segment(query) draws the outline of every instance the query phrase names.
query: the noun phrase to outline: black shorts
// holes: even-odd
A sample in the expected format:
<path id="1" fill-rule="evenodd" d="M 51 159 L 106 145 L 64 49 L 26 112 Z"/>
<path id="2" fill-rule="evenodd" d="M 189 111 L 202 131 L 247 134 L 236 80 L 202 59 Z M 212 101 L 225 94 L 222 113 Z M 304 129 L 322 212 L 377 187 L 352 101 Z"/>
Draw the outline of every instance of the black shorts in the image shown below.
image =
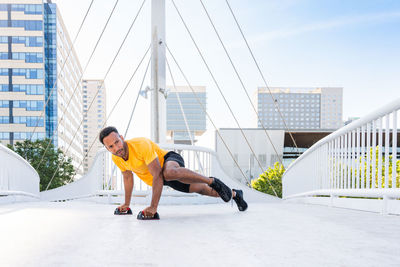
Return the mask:
<path id="1" fill-rule="evenodd" d="M 189 193 L 189 189 L 190 185 L 188 184 L 186 184 L 176 180 L 168 181 L 164 180 L 164 185 L 166 185 L 178 191 L 182 192 Z M 178 163 L 180 167 L 185 167 L 184 160 L 181 155 L 173 151 L 169 151 L 164 157 L 164 164 L 168 161 L 173 161 Z"/>

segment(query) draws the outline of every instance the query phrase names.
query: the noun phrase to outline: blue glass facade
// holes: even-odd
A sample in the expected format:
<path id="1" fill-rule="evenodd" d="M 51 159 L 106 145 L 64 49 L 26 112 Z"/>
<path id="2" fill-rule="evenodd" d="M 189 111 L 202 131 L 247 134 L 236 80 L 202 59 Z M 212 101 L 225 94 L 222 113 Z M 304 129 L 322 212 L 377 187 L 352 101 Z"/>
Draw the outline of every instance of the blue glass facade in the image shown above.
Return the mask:
<path id="1" fill-rule="evenodd" d="M 57 62 L 57 35 L 56 4 L 46 3 L 44 5 L 44 34 L 45 66 L 46 70 L 45 77 L 45 88 L 46 102 L 49 97 L 51 97 L 46 107 L 46 137 L 51 138 L 54 132 L 53 142 L 54 146 L 58 148 L 58 136 L 55 130 L 57 127 Z"/>
<path id="2" fill-rule="evenodd" d="M 45 95 L 44 85 L 35 81 L 44 79 L 45 72 L 44 68 L 30 67 L 29 63 L 44 63 L 44 53 L 36 52 L 31 52 L 13 51 L 13 44 L 17 44 L 21 49 L 21 44 L 27 47 L 43 47 L 44 41 L 43 36 L 12 36 L 4 35 L 0 37 L 0 43 L 8 46 L 8 52 L 0 52 L 0 60 L 18 60 L 27 63 L 26 68 L 13 68 L 12 65 L 8 68 L 0 68 L 0 76 L 8 76 L 8 82 L 3 82 L 0 86 L 0 92 L 22 92 L 26 95 Z M 43 19 L 42 21 L 43 8 L 43 4 L 0 4 L 0 11 L 4 14 L 0 22 L 0 27 L 15 28 L 21 28 L 27 31 L 36 31 L 43 32 Z M 12 100 L 0 100 L 0 108 L 4 109 L 8 109 L 8 117 L 3 113 L 0 117 L 0 124 L 24 124 L 28 127 L 34 127 L 37 123 L 39 127 L 44 127 L 44 118 L 35 116 L 16 116 L 13 109 L 24 109 L 27 111 L 42 111 L 44 108 L 44 100 L 28 100 L 25 96 L 21 99 L 15 98 Z M 33 139 L 44 138 L 44 132 L 38 132 L 34 133 L 26 132 L 0 132 L 0 139 L 7 140 L 12 144 L 17 140 L 21 140 L 32 137 Z M 28 15 L 39 15 L 35 19 L 21 20 L 12 20 L 12 12 L 22 12 Z M 24 84 L 18 76 L 25 78 L 23 79 L 32 80 L 32 84 Z"/>

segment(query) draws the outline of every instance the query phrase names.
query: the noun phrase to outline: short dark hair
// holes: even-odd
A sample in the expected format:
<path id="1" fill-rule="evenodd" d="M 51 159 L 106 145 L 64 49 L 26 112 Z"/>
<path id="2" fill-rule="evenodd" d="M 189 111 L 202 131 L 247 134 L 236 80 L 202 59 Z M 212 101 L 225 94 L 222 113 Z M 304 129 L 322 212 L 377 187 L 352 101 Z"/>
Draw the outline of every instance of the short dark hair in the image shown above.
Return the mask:
<path id="1" fill-rule="evenodd" d="M 116 128 L 112 126 L 109 126 L 101 130 L 100 134 L 99 135 L 99 141 L 104 145 L 103 139 L 113 132 L 117 133 L 118 134 L 119 134 L 117 129 Z"/>

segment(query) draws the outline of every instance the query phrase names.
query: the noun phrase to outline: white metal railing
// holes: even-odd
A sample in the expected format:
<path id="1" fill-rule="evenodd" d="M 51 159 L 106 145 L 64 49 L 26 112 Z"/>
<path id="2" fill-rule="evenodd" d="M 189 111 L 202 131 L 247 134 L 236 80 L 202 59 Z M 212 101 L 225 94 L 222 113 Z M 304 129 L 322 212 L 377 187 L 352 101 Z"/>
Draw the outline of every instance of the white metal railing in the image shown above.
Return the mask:
<path id="1" fill-rule="evenodd" d="M 400 98 L 354 122 L 340 129 L 320 140 L 289 166 L 283 177 L 283 199 L 302 198 L 307 198 L 319 203 L 327 203 L 331 205 L 356 208 L 365 210 L 380 211 L 384 213 L 400 213 L 399 202 L 395 200 L 400 198 L 399 178 L 400 174 L 399 147 L 397 138 L 399 122 L 398 110 L 400 109 Z M 323 196 L 330 196 L 330 199 Z M 348 198 L 339 198 L 343 196 Z"/>
<path id="2" fill-rule="evenodd" d="M 103 148 L 97 155 L 92 166 L 89 171 L 85 176 L 74 182 L 58 188 L 41 192 L 41 199 L 51 201 L 58 201 L 90 198 L 100 202 L 117 203 L 122 203 L 124 194 L 123 179 L 121 172 L 116 168 L 111 159 L 111 154 Z M 220 165 L 215 152 L 207 148 L 185 145 L 163 144 L 159 146 L 168 151 L 175 151 L 181 154 L 185 161 L 185 167 L 207 176 L 213 175 L 220 178 L 227 184 L 234 188 L 240 188 L 245 191 L 247 200 L 254 201 L 270 201 L 276 199 L 251 189 L 226 176 Z M 161 203 L 175 204 L 176 203 L 215 203 L 220 202 L 220 199 L 201 196 L 197 194 L 187 194 L 176 191 L 168 187 L 165 187 L 162 194 Z M 133 197 L 131 203 L 136 204 L 150 203 L 152 190 L 134 174 L 134 189 L 132 195 Z"/>
<path id="3" fill-rule="evenodd" d="M 4 146 L 0 144 L 0 202 L 5 202 L 29 199 L 39 199 L 39 176 L 35 169 L 24 159 L 16 153 Z"/>
<path id="4" fill-rule="evenodd" d="M 96 156 L 92 166 L 87 174 L 83 177 L 74 182 L 58 188 L 42 192 L 40 193 L 43 200 L 55 201 L 90 198 L 97 197 L 101 198 L 105 196 L 108 201 L 119 201 L 111 198 L 124 196 L 123 178 L 121 172 L 116 168 L 111 159 L 111 155 L 103 148 Z M 186 145 L 160 145 L 163 149 L 175 151 L 181 154 L 185 161 L 186 167 L 190 169 L 206 176 L 210 176 L 211 168 L 211 154 L 215 152 L 210 149 Z M 138 198 L 134 198 L 132 202 L 140 202 L 147 201 L 151 195 L 151 187 L 147 185 L 134 174 L 134 185 L 133 196 Z M 181 196 L 186 195 L 166 187 L 163 192 L 163 196 Z"/>

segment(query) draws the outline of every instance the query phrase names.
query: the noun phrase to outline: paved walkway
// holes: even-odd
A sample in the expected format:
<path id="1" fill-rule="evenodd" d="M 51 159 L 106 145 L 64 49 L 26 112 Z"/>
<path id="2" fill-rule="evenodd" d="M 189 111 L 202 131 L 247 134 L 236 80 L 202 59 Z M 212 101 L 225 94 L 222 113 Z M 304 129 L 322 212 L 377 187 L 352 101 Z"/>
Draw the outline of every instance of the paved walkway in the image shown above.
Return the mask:
<path id="1" fill-rule="evenodd" d="M 43 202 L 0 205 L 0 266 L 206 266 L 400 266 L 400 216 L 384 216 L 372 213 L 310 205 L 282 203 L 253 203 L 243 214 L 229 204 L 159 206 L 161 221 L 138 221 L 135 216 L 113 216 L 115 206 L 83 202 L 49 203 Z M 134 215 L 144 206 L 133 206 Z"/>

